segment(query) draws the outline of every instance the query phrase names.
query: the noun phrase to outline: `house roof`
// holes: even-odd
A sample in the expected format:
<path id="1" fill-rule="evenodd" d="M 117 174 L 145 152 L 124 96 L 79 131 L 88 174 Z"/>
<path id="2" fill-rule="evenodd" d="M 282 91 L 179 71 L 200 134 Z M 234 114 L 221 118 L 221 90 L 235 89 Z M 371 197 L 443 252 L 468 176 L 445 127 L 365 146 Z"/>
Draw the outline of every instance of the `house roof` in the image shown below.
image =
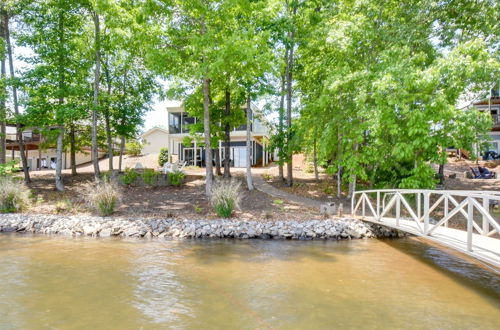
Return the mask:
<path id="1" fill-rule="evenodd" d="M 489 105 L 489 102 L 490 98 L 487 98 L 480 101 L 474 103 L 473 105 L 476 106 Z M 491 104 L 494 105 L 499 105 L 500 103 L 500 97 L 498 96 L 495 96 L 491 97 Z"/>
<path id="2" fill-rule="evenodd" d="M 159 131 L 164 133 L 169 134 L 168 130 L 164 128 L 156 126 L 155 126 L 142 134 L 141 137 L 142 138 L 156 131 Z"/>

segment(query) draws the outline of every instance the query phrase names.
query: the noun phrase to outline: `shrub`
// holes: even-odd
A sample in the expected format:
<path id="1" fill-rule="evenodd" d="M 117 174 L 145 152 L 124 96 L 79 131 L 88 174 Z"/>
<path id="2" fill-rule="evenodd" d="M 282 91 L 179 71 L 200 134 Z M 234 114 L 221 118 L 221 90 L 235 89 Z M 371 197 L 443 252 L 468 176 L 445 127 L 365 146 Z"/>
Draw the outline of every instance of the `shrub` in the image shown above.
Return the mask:
<path id="1" fill-rule="evenodd" d="M 87 204 L 101 216 L 107 216 L 112 214 L 117 206 L 121 199 L 121 191 L 117 185 L 109 181 L 103 181 L 97 184 L 86 184 L 84 194 Z"/>
<path id="2" fill-rule="evenodd" d="M 263 175 L 262 173 L 262 178 L 263 176 L 264 180 L 269 181 L 273 179 L 273 176 L 272 175 L 268 173 L 264 173 Z"/>
<path id="3" fill-rule="evenodd" d="M 164 164 L 168 162 L 169 155 L 168 150 L 168 148 L 161 148 L 160 151 L 158 158 L 158 163 L 160 167 L 163 167 Z"/>
<path id="4" fill-rule="evenodd" d="M 56 202 L 55 207 L 57 213 L 60 213 L 70 211 L 72 208 L 72 201 L 66 198 Z"/>
<path id="5" fill-rule="evenodd" d="M 157 174 L 153 169 L 144 169 L 144 170 L 142 174 L 142 178 L 145 184 L 150 185 L 156 184 Z"/>
<path id="6" fill-rule="evenodd" d="M 121 179 L 123 184 L 128 185 L 130 185 L 135 182 L 135 181 L 139 175 L 133 168 L 126 168 L 124 172 L 124 174 Z"/>
<path id="7" fill-rule="evenodd" d="M 17 160 L 13 160 L 4 164 L 0 164 L 0 176 L 9 176 L 13 174 L 17 168 L 18 161 Z"/>
<path id="8" fill-rule="evenodd" d="M 314 173 L 314 167 L 313 163 L 309 162 L 307 162 L 304 168 L 304 173 L 305 173 L 309 174 Z"/>
<path id="9" fill-rule="evenodd" d="M 168 175 L 168 179 L 171 185 L 176 186 L 181 186 L 185 177 L 185 174 L 181 171 L 177 170 L 179 171 L 169 172 Z"/>
<path id="10" fill-rule="evenodd" d="M 5 213 L 24 211 L 28 209 L 30 205 L 30 195 L 31 193 L 27 186 L 21 181 L 13 178 L 7 177 L 0 177 L 0 212 Z"/>
<path id="11" fill-rule="evenodd" d="M 141 155 L 142 149 L 144 145 L 144 144 L 139 141 L 132 141 L 127 143 L 126 143 L 125 147 L 126 151 L 127 154 L 134 157 Z"/>
<path id="12" fill-rule="evenodd" d="M 231 179 L 233 180 L 220 180 L 215 182 L 212 190 L 210 198 L 210 202 L 215 211 L 219 216 L 227 218 L 231 216 L 235 208 L 239 208 L 239 204 L 241 199 L 241 182 Z"/>

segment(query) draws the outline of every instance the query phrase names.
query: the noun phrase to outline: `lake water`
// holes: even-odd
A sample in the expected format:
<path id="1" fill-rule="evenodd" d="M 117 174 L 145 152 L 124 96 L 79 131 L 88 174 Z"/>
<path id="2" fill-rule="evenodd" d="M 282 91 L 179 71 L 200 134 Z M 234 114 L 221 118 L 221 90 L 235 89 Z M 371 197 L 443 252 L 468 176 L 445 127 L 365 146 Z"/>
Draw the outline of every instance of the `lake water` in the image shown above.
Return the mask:
<path id="1" fill-rule="evenodd" d="M 496 274 L 414 239 L 383 240 L 323 241 L 183 241 L 53 238 L 42 236 L 0 235 L 0 329 L 142 329 L 222 329 L 330 329 L 334 328 L 407 329 L 437 328 L 444 329 L 498 329 L 500 317 L 500 279 Z"/>

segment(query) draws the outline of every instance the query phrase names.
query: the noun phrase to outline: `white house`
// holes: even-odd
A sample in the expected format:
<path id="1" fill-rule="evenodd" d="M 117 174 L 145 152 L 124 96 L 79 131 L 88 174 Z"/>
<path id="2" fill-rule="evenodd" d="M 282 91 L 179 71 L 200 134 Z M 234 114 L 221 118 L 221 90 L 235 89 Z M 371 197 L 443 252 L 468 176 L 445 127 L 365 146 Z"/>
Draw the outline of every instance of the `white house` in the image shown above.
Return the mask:
<path id="1" fill-rule="evenodd" d="M 480 110 L 489 112 L 492 116 L 493 126 L 489 134 L 492 139 L 489 150 L 500 154 L 500 91 L 498 90 L 492 89 L 489 97 L 473 104 L 473 106 Z"/>
<path id="2" fill-rule="evenodd" d="M 184 145 L 185 138 L 190 136 L 189 131 L 189 125 L 195 124 L 199 119 L 191 116 L 185 112 L 182 104 L 167 107 L 168 117 L 168 148 L 173 160 L 178 160 L 186 161 L 189 165 L 200 166 L 205 166 L 205 157 L 204 148 L 199 146 L 195 140 L 188 146 Z M 252 115 L 251 136 L 251 165 L 266 165 L 270 162 L 272 155 L 269 151 L 268 145 L 269 135 L 268 130 L 262 120 L 262 116 L 258 108 L 253 104 L 251 104 Z M 232 167 L 246 167 L 246 125 L 241 125 L 230 132 L 230 158 Z M 218 147 L 218 151 L 220 155 L 220 159 L 224 160 L 224 142 L 220 141 Z M 203 140 L 202 134 L 199 140 Z M 246 108 L 241 110 L 246 112 Z"/>
<path id="3" fill-rule="evenodd" d="M 169 133 L 167 129 L 157 126 L 150 129 L 141 135 L 141 139 L 144 141 L 144 145 L 142 151 L 143 154 L 152 154 L 159 153 L 161 148 L 169 148 Z"/>
<path id="4" fill-rule="evenodd" d="M 51 169 L 55 168 L 56 156 L 56 152 L 55 148 L 40 148 L 42 138 L 40 134 L 31 129 L 23 129 L 23 138 L 25 153 L 29 170 Z M 13 159 L 20 160 L 19 142 L 16 135 L 16 127 L 11 125 L 6 125 L 6 160 L 9 161 Z M 77 166 L 91 161 L 91 149 L 83 147 L 81 151 L 75 153 L 75 163 Z M 63 153 L 63 169 L 67 169 L 71 168 L 71 157 L 69 151 Z M 100 158 L 105 156 L 105 152 L 101 150 L 98 153 Z"/>

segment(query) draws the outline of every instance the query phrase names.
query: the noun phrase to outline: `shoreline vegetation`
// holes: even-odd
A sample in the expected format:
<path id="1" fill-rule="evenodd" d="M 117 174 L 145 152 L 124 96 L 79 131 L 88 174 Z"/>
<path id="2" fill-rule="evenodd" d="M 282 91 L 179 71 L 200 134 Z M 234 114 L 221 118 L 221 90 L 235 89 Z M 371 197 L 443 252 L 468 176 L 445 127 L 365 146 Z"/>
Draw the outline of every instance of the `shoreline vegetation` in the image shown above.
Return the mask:
<path id="1" fill-rule="evenodd" d="M 27 214 L 0 214 L 0 233 L 27 233 L 72 236 L 107 237 L 136 237 L 165 239 L 172 238 L 202 238 L 223 239 L 227 238 L 242 239 L 265 239 L 322 240 L 328 239 L 333 240 L 375 238 L 403 237 L 408 235 L 399 231 L 353 219 L 346 218 L 300 221 L 284 221 L 223 219 L 209 220 L 187 220 L 152 218 L 151 219 L 87 216 L 74 216 Z"/>

